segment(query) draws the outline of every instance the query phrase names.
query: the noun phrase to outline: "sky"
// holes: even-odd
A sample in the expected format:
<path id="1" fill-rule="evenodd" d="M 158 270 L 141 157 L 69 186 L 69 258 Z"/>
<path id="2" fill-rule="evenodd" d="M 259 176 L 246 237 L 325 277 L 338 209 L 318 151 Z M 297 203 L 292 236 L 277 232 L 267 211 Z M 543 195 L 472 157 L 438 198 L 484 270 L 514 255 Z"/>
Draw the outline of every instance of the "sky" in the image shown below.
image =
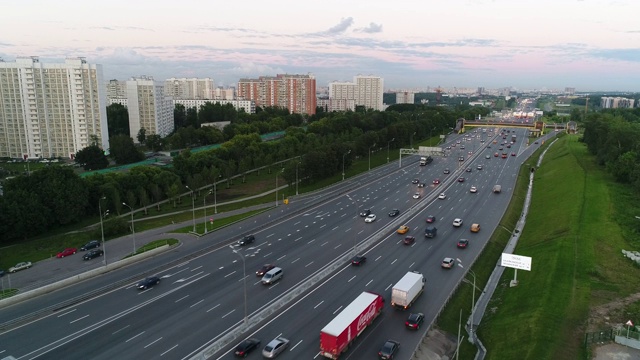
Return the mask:
<path id="1" fill-rule="evenodd" d="M 280 74 L 313 74 L 318 86 L 326 86 L 332 81 L 352 81 L 357 74 L 383 77 L 385 90 L 420 90 L 438 87 L 447 89 L 484 87 L 488 89 L 510 87 L 521 90 L 574 88 L 578 91 L 640 91 L 640 0 L 449 0 L 445 1 L 425 0 L 271 0 L 214 1 L 210 0 L 111 0 L 107 1 L 43 0 L 6 1 L 0 9 L 0 58 L 10 62 L 21 56 L 39 56 L 41 61 L 60 62 L 69 57 L 85 57 L 89 63 L 102 64 L 105 79 L 127 80 L 133 76 L 146 75 L 162 80 L 173 77 L 210 77 L 219 86 L 236 86 L 239 79 Z"/>

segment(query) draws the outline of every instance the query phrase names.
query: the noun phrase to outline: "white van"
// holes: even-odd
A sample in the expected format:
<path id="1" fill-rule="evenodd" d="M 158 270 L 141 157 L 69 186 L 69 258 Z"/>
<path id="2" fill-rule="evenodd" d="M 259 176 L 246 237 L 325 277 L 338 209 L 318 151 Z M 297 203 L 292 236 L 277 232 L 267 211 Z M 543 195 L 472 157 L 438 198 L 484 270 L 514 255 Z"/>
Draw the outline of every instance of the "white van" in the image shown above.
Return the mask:
<path id="1" fill-rule="evenodd" d="M 501 191 L 501 185 L 494 185 L 493 190 L 494 193 L 500 193 Z"/>
<path id="2" fill-rule="evenodd" d="M 266 285 L 270 285 L 281 279 L 283 276 L 283 271 L 280 267 L 276 267 L 265 273 L 265 274 L 262 278 L 261 282 Z"/>

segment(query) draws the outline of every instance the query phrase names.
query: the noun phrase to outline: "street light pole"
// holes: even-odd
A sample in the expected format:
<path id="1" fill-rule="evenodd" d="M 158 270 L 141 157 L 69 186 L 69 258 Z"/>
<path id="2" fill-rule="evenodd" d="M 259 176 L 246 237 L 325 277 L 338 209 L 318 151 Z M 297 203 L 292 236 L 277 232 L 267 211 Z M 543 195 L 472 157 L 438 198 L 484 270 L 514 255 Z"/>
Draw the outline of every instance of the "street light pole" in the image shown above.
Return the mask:
<path id="1" fill-rule="evenodd" d="M 192 209 L 193 229 L 193 233 L 196 233 L 195 213 L 195 203 L 194 192 L 189 186 L 185 186 L 187 189 L 191 191 L 192 203 Z"/>
<path id="2" fill-rule="evenodd" d="M 350 154 L 351 150 L 349 150 L 349 151 L 343 154 L 342 171 L 342 179 L 344 182 L 345 176 L 345 159 L 346 155 Z"/>
<path id="3" fill-rule="evenodd" d="M 209 190 L 209 192 L 203 196 L 203 201 L 204 219 L 204 234 L 208 233 L 207 232 L 207 221 L 206 202 L 206 197 L 207 195 L 212 193 L 212 190 Z"/>
<path id="4" fill-rule="evenodd" d="M 243 265 L 243 276 L 244 308 L 244 323 L 245 327 L 248 326 L 248 318 L 247 301 L 247 297 L 246 276 L 246 267 L 245 260 L 244 256 L 235 249 L 230 245 L 229 247 L 231 248 L 233 252 L 237 254 L 241 258 Z"/>
<path id="5" fill-rule="evenodd" d="M 296 195 L 300 194 L 298 192 L 298 168 L 299 162 L 300 161 L 296 162 Z"/>
<path id="6" fill-rule="evenodd" d="M 473 283 L 470 283 L 466 278 L 462 280 L 471 284 L 473 288 L 472 293 L 472 299 L 471 316 L 469 330 L 469 341 L 473 344 L 475 344 L 474 327 L 473 329 L 474 323 L 474 317 L 475 301 L 476 279 L 476 274 L 471 269 L 467 269 L 469 273 L 473 276 Z M 463 268 L 465 267 L 461 264 L 459 259 L 457 259 L 459 267 Z"/>
<path id="7" fill-rule="evenodd" d="M 392 138 L 389 142 L 388 140 L 387 155 L 387 163 L 389 163 L 389 150 L 390 142 L 392 142 L 396 139 L 394 138 Z"/>
<path id="8" fill-rule="evenodd" d="M 101 208 L 101 200 L 105 199 L 107 198 L 103 196 L 103 197 L 99 199 L 99 210 L 100 216 L 101 236 L 102 244 L 103 248 L 104 260 L 103 262 L 105 266 L 107 265 L 107 261 L 106 250 L 104 234 L 103 222 L 103 218 L 109 214 L 109 210 L 107 210 L 103 215 Z"/>
<path id="9" fill-rule="evenodd" d="M 410 146 L 412 149 L 412 144 L 413 136 L 416 135 L 417 132 L 414 132 L 410 137 Z"/>
<path id="10" fill-rule="evenodd" d="M 376 143 L 373 144 L 373 145 L 369 147 L 369 162 L 368 160 L 369 166 L 369 171 L 371 168 L 371 149 L 376 146 Z"/>
<path id="11" fill-rule="evenodd" d="M 355 200 L 352 198 L 351 198 L 347 193 L 346 196 L 354 205 L 356 211 L 356 215 L 355 218 L 357 222 L 358 214 L 358 206 Z M 354 230 L 354 256 L 357 256 L 357 234 Z"/>
<path id="12" fill-rule="evenodd" d="M 135 231 L 133 215 L 133 208 L 124 202 L 121 204 L 129 208 L 131 212 L 131 225 L 132 229 L 133 247 L 133 254 L 137 253 L 136 252 L 136 248 Z"/>
<path id="13" fill-rule="evenodd" d="M 214 214 L 217 214 L 217 178 L 214 182 Z"/>
<path id="14" fill-rule="evenodd" d="M 278 178 L 279 174 L 283 171 L 284 171 L 284 167 L 281 172 L 277 172 L 276 173 L 276 190 L 275 205 L 277 208 L 278 204 Z"/>

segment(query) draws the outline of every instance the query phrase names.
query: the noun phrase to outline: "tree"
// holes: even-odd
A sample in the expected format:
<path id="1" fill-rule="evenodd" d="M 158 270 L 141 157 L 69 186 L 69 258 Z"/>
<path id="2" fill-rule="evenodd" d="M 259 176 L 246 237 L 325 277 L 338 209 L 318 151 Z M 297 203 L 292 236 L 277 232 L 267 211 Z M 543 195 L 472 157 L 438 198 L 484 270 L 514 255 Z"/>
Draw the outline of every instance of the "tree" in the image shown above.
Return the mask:
<path id="1" fill-rule="evenodd" d="M 108 166 L 109 162 L 103 151 L 99 146 L 94 144 L 87 147 L 79 151 L 75 155 L 75 162 L 83 166 L 84 170 L 94 170 L 103 169 Z"/>
<path id="2" fill-rule="evenodd" d="M 162 191 L 160 187 L 157 183 L 153 183 L 149 185 L 149 190 L 153 197 L 154 201 L 155 201 L 157 206 L 157 210 L 160 211 L 160 203 L 162 200 Z"/>
<path id="3" fill-rule="evenodd" d="M 146 138 L 145 145 L 152 150 L 157 152 L 163 150 L 163 140 L 161 136 L 157 134 L 153 134 L 146 136 Z"/>
<path id="4" fill-rule="evenodd" d="M 142 144 L 144 144 L 146 140 L 146 129 L 143 127 L 141 127 L 138 132 L 137 137 L 138 142 Z"/>
<path id="5" fill-rule="evenodd" d="M 126 107 L 122 105 L 117 103 L 113 103 L 107 107 L 107 114 L 108 132 L 110 136 L 121 135 L 130 136 L 129 121 L 128 112 Z"/>
<path id="6" fill-rule="evenodd" d="M 139 206 L 143 207 L 145 215 L 149 214 L 148 213 L 147 208 L 149 204 L 150 201 L 148 193 L 145 189 L 144 187 L 140 186 L 137 189 L 137 196 L 139 200 Z"/>
<path id="7" fill-rule="evenodd" d="M 174 110 L 174 129 L 177 129 L 186 126 L 186 110 L 184 105 L 180 104 L 176 104 Z"/>
<path id="8" fill-rule="evenodd" d="M 132 163 L 144 160 L 144 155 L 141 150 L 140 150 L 134 146 L 133 139 L 128 136 L 122 135 L 117 135 L 110 138 L 110 152 L 116 163 L 120 165 Z"/>

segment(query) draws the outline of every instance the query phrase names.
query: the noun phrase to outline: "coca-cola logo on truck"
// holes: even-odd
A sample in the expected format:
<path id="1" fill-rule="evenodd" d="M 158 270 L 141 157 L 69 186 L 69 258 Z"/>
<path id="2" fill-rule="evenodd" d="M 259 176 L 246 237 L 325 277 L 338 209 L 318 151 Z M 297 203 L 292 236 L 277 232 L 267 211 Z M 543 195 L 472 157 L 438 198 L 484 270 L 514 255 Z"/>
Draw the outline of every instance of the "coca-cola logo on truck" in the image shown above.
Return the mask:
<path id="1" fill-rule="evenodd" d="M 371 319 L 375 316 L 376 312 L 376 305 L 374 301 L 373 305 L 372 303 L 369 308 L 362 314 L 358 320 L 357 327 L 357 332 L 361 332 L 359 331 L 368 324 Z"/>

